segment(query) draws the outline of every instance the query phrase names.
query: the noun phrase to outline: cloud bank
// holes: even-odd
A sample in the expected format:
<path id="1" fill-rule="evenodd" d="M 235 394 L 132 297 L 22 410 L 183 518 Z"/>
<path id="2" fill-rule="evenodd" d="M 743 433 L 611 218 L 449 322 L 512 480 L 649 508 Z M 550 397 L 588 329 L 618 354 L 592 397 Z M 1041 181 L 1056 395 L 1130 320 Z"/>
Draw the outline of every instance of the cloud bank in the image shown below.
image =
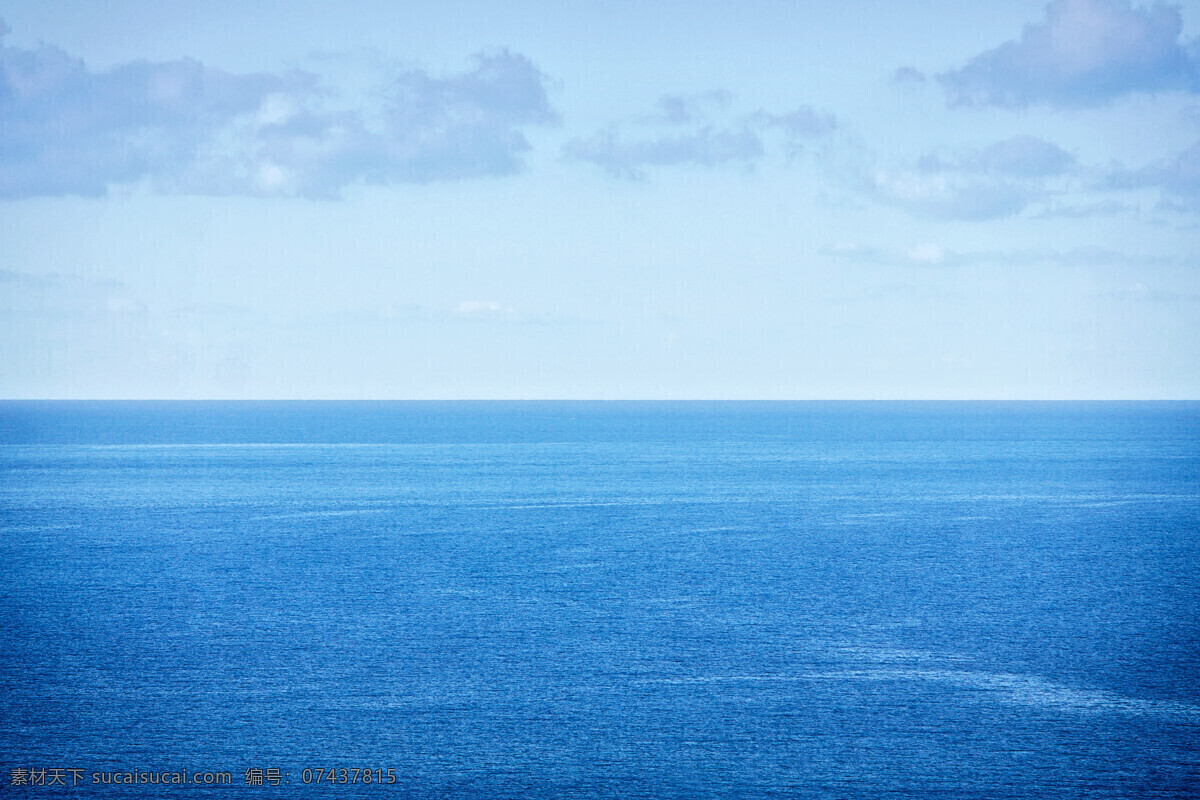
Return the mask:
<path id="1" fill-rule="evenodd" d="M 1147 7 L 1133 7 L 1128 0 L 1056 0 L 1048 5 L 1044 21 L 1026 26 L 1020 37 L 977 55 L 961 68 L 937 75 L 951 105 L 1023 107 L 1039 103 L 1057 107 L 1096 106 L 1130 93 L 1151 93 L 1173 90 L 1200 92 L 1200 59 L 1196 43 L 1181 42 L 1182 23 L 1179 8 L 1160 3 Z"/>
<path id="2" fill-rule="evenodd" d="M 519 171 L 529 146 L 522 129 L 557 120 L 547 98 L 546 78 L 527 57 L 505 50 L 474 55 L 466 72 L 438 77 L 419 69 L 403 72 L 387 88 L 383 107 L 377 110 L 328 108 L 337 97 L 311 73 L 233 75 L 189 59 L 166 62 L 134 61 L 98 72 L 54 46 L 27 49 L 5 46 L 0 43 L 0 198 L 66 195 L 102 196 L 114 186 L 145 181 L 159 191 L 173 193 L 334 196 L 354 183 L 428 182 L 505 175 Z M 8 30 L 0 23 L 0 38 Z"/>

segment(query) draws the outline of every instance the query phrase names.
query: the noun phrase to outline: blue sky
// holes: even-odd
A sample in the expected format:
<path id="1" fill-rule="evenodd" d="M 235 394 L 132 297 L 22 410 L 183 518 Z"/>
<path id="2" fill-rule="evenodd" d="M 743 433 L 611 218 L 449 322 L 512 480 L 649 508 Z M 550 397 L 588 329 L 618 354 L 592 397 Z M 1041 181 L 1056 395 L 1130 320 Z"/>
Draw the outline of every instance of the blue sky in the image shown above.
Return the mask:
<path id="1" fill-rule="evenodd" d="M 1085 0 L 991 3 L 797 2 L 357 3 L 351 13 L 333 2 L 36 2 L 0 4 L 0 396 L 19 398 L 919 398 L 1074 399 L 1200 398 L 1200 6 Z"/>

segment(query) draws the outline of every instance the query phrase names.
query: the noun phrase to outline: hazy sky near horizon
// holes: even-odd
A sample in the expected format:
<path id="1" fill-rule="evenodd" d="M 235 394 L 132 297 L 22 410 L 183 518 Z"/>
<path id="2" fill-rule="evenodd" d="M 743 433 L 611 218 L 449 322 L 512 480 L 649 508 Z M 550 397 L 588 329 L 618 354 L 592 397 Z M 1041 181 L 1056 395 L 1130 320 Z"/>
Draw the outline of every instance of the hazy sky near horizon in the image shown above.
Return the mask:
<path id="1" fill-rule="evenodd" d="M 1146 4 L 1121 0 L 858 2 L 453 2 L 449 3 L 215 2 L 14 0 L 0 10 L 0 398 L 1200 398 L 1200 4 Z"/>

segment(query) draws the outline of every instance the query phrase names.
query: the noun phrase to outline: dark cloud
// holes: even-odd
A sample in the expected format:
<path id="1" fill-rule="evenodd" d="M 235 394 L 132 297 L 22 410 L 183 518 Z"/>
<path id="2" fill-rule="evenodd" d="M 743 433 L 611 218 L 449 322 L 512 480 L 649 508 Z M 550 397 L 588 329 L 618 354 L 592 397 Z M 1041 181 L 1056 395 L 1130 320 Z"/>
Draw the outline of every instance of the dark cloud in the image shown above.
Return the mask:
<path id="1" fill-rule="evenodd" d="M 71 194 L 101 196 L 113 186 L 146 180 L 159 191 L 216 194 L 287 194 L 330 198 L 352 183 L 422 182 L 501 175 L 517 172 L 529 147 L 521 128 L 555 121 L 547 96 L 545 76 L 525 57 L 505 50 L 474 56 L 467 71 L 441 78 L 416 69 L 401 74 L 388 89 L 381 125 L 368 126 L 364 109 L 326 109 L 332 95 L 309 73 L 233 75 L 189 59 L 169 62 L 132 61 L 98 73 L 56 47 L 44 46 L 31 50 L 0 45 L 0 198 Z"/>
<path id="2" fill-rule="evenodd" d="M 1176 90 L 1200 91 L 1200 70 L 1194 46 L 1179 41 L 1182 24 L 1179 8 L 1160 3 L 1144 8 L 1133 8 L 1128 0 L 1057 0 L 1047 6 L 1045 21 L 1026 26 L 1020 37 L 978 55 L 961 68 L 936 76 L 946 91 L 951 105 L 988 105 L 1020 107 L 1041 103 L 1062 107 L 1098 105 L 1130 93 Z"/>

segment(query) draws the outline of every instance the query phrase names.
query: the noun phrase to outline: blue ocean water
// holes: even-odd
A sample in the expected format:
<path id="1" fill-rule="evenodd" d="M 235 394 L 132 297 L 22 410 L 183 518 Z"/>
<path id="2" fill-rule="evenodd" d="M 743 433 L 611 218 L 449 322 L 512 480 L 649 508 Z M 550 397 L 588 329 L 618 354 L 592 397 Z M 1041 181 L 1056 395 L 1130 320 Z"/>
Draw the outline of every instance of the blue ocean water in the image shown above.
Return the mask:
<path id="1" fill-rule="evenodd" d="M 1200 772 L 1200 403 L 4 403 L 0 404 L 0 789 L 15 796 L 546 798 L 1110 798 L 1197 797 Z M 229 772 L 231 786 L 92 785 L 103 774 L 182 772 Z M 58 771 L 67 787 L 11 785 L 37 769 Z M 260 769 L 281 785 L 248 786 Z"/>

